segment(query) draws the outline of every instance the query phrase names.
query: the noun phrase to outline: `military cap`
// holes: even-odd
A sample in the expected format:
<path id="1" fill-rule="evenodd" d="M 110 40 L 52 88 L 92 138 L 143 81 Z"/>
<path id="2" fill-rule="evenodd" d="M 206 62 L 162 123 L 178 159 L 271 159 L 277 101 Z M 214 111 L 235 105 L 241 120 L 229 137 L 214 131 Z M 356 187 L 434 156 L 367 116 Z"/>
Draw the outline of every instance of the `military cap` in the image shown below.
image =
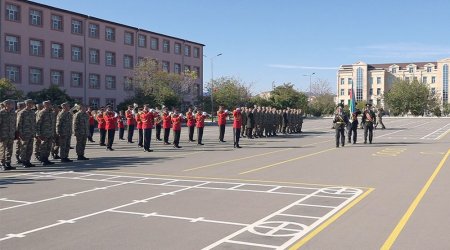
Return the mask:
<path id="1" fill-rule="evenodd" d="M 25 105 L 25 102 L 17 102 L 17 106 L 19 107 Z"/>
<path id="2" fill-rule="evenodd" d="M 3 103 L 5 105 L 10 104 L 8 103 L 12 103 L 15 102 L 11 99 L 6 99 L 8 100 L 4 100 Z"/>
<path id="3" fill-rule="evenodd" d="M 46 104 L 51 104 L 50 100 L 45 100 L 47 101 L 43 101 L 44 106 Z"/>
<path id="4" fill-rule="evenodd" d="M 67 102 L 65 102 L 60 105 L 63 109 L 64 106 L 69 106 L 69 103 Z"/>
<path id="5" fill-rule="evenodd" d="M 26 104 L 31 104 L 29 103 L 34 104 L 34 101 L 32 99 L 28 99 L 23 102 Z"/>

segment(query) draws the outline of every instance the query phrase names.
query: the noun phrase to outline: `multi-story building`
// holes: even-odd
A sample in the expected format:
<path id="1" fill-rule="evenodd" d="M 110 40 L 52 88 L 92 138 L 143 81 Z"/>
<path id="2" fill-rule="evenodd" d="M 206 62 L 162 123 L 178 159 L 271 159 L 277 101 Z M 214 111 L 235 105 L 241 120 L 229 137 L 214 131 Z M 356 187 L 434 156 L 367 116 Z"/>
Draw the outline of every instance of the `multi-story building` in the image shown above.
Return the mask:
<path id="1" fill-rule="evenodd" d="M 196 71 L 198 76 L 193 87 L 189 89 L 183 98 L 184 104 L 192 103 L 203 93 L 203 44 L 198 43 L 179 38 L 161 34 L 114 22 L 30 1 L 18 0 L 0 1 L 0 77 L 4 77 L 16 84 L 17 88 L 27 92 L 40 90 L 53 84 L 65 89 L 68 94 L 80 102 L 88 103 L 95 106 L 110 104 L 115 105 L 134 94 L 132 82 L 132 72 L 134 65 L 143 58 L 148 57 L 155 59 L 164 71 L 180 74 L 187 70 Z"/>
<path id="2" fill-rule="evenodd" d="M 349 104 L 351 88 L 353 87 L 356 101 L 365 101 L 377 105 L 384 106 L 382 95 L 391 88 L 393 83 L 397 78 L 408 81 L 418 80 L 418 81 L 428 85 L 432 94 L 436 94 L 440 97 L 443 104 L 450 103 L 448 98 L 449 90 L 449 72 L 450 58 L 446 58 L 435 62 L 422 62 L 400 63 L 378 64 L 368 64 L 361 61 L 351 65 L 342 65 L 339 69 L 337 75 L 337 101 L 344 104 Z"/>

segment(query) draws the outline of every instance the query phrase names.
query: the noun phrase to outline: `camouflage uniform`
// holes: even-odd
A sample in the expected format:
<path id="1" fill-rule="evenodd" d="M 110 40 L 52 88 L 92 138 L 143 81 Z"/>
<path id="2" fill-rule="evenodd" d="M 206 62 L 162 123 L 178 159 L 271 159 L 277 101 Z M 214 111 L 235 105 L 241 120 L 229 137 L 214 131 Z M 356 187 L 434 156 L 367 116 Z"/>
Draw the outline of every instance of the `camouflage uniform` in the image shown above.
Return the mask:
<path id="1" fill-rule="evenodd" d="M 70 112 L 62 110 L 57 116 L 56 127 L 56 134 L 58 135 L 59 139 L 60 155 L 61 159 L 65 159 L 68 158 L 70 149 L 70 143 L 72 131 L 72 117 L 70 113 Z"/>
<path id="2" fill-rule="evenodd" d="M 40 150 L 42 142 L 39 138 L 35 138 L 37 139 L 34 142 L 34 152 L 35 158 L 39 160 L 40 154 Z M 35 111 L 35 115 L 37 118 L 38 113 L 42 110 L 39 110 Z"/>
<path id="3" fill-rule="evenodd" d="M 24 109 L 18 113 L 17 122 L 17 131 L 22 145 L 21 150 L 20 157 L 21 161 L 25 164 L 30 162 L 33 150 L 33 143 L 36 132 L 36 117 L 35 112 L 29 109 Z"/>
<path id="4" fill-rule="evenodd" d="M 6 109 L 2 109 L 0 112 L 0 158 L 2 165 L 6 163 L 10 166 L 13 149 L 13 144 L 15 136 L 16 128 L 15 123 L 16 125 L 16 116 L 15 112 L 11 110 L 9 111 Z"/>
<path id="5" fill-rule="evenodd" d="M 42 139 L 41 142 L 39 156 L 40 161 L 47 162 L 49 157 L 53 139 L 54 133 L 54 116 L 52 112 L 48 109 L 43 109 L 37 114 L 36 119 L 36 135 Z"/>
<path id="6" fill-rule="evenodd" d="M 60 148 L 60 140 L 58 135 L 56 131 L 56 124 L 58 115 L 61 111 L 58 107 L 54 107 L 54 109 L 52 113 L 53 117 L 54 127 L 53 125 L 54 129 L 52 144 L 51 149 L 51 154 L 54 160 L 55 159 L 60 159 L 61 157 L 59 156 Z"/>
<path id="7" fill-rule="evenodd" d="M 15 151 L 15 155 L 17 162 L 17 163 L 21 163 L 20 155 L 21 153 L 22 143 L 20 139 L 18 138 L 14 138 L 17 140 L 16 145 Z M 25 105 L 25 103 L 23 102 L 18 102 L 17 104 L 17 108 L 15 112 L 16 113 L 16 117 L 18 117 L 18 113 L 24 109 Z"/>
<path id="8" fill-rule="evenodd" d="M 78 159 L 83 158 L 84 158 L 84 155 L 87 138 L 89 134 L 89 117 L 87 113 L 85 112 L 78 112 L 74 115 L 73 120 L 73 134 L 75 135 L 76 139 L 76 152 L 78 156 Z"/>

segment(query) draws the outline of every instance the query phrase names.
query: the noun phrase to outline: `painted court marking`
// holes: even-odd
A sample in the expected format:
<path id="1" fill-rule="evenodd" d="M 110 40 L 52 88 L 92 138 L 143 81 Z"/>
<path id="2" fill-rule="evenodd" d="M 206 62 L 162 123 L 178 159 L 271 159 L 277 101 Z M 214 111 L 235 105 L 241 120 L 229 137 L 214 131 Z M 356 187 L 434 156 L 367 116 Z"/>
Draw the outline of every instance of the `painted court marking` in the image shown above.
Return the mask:
<path id="1" fill-rule="evenodd" d="M 5 235 L 0 241 L 16 238 L 23 238 L 30 234 L 62 225 L 76 223 L 81 220 L 105 213 L 113 213 L 131 216 L 139 216 L 143 218 L 155 217 L 176 220 L 182 220 L 194 223 L 198 222 L 238 226 L 243 228 L 227 236 L 204 248 L 207 249 L 220 248 L 222 244 L 233 245 L 240 249 L 249 246 L 256 248 L 284 249 L 306 235 L 363 194 L 363 189 L 348 187 L 306 187 L 235 182 L 229 182 L 150 177 L 141 177 L 121 175 L 99 174 L 88 174 L 68 171 L 66 172 L 52 172 L 30 173 L 23 175 L 31 179 L 46 178 L 80 180 L 102 183 L 111 183 L 111 185 L 99 187 L 73 193 L 69 193 L 37 201 L 21 201 L 11 200 L 17 203 L 13 206 L 0 209 L 0 211 L 8 210 L 23 206 L 28 206 L 56 199 L 72 199 L 78 195 L 113 188 L 118 188 L 125 185 L 158 186 L 176 187 L 176 190 L 137 200 L 124 204 L 74 218 L 62 218 L 54 223 L 22 232 L 11 232 Z M 193 218 L 153 212 L 144 213 L 129 211 L 129 207 L 136 204 L 149 202 L 164 197 L 195 189 L 224 190 L 231 192 L 248 192 L 252 193 L 286 195 L 297 197 L 295 201 L 257 221 L 251 224 L 229 221 L 214 220 L 203 217 Z M 242 238 L 245 234 L 251 234 L 256 237 Z M 261 236 L 265 241 L 269 240 L 270 244 L 262 242 Z M 10 200 L 5 197 L 0 200 Z"/>

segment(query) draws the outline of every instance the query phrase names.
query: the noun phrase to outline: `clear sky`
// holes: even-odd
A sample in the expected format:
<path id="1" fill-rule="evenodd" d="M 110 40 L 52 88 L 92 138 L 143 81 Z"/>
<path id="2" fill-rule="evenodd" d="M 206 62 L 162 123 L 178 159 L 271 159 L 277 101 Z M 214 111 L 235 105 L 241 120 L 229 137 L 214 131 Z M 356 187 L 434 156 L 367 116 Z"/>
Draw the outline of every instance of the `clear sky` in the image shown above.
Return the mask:
<path id="1" fill-rule="evenodd" d="M 165 0 L 35 0 L 37 2 L 165 34 L 205 44 L 204 53 L 204 83 L 208 82 L 211 77 L 210 57 L 220 53 L 224 54 L 214 59 L 214 77 L 225 76 L 234 76 L 251 85 L 253 93 L 270 90 L 273 82 L 277 84 L 291 82 L 300 90 L 309 90 L 309 78 L 303 75 L 314 73 L 319 78 L 330 82 L 331 87 L 335 92 L 337 68 L 342 64 L 349 64 L 359 61 L 370 63 L 380 63 L 422 61 L 433 61 L 450 57 L 450 0 L 380 0 L 374 1 L 350 0 Z M 317 78 L 313 77 L 313 83 Z"/>

